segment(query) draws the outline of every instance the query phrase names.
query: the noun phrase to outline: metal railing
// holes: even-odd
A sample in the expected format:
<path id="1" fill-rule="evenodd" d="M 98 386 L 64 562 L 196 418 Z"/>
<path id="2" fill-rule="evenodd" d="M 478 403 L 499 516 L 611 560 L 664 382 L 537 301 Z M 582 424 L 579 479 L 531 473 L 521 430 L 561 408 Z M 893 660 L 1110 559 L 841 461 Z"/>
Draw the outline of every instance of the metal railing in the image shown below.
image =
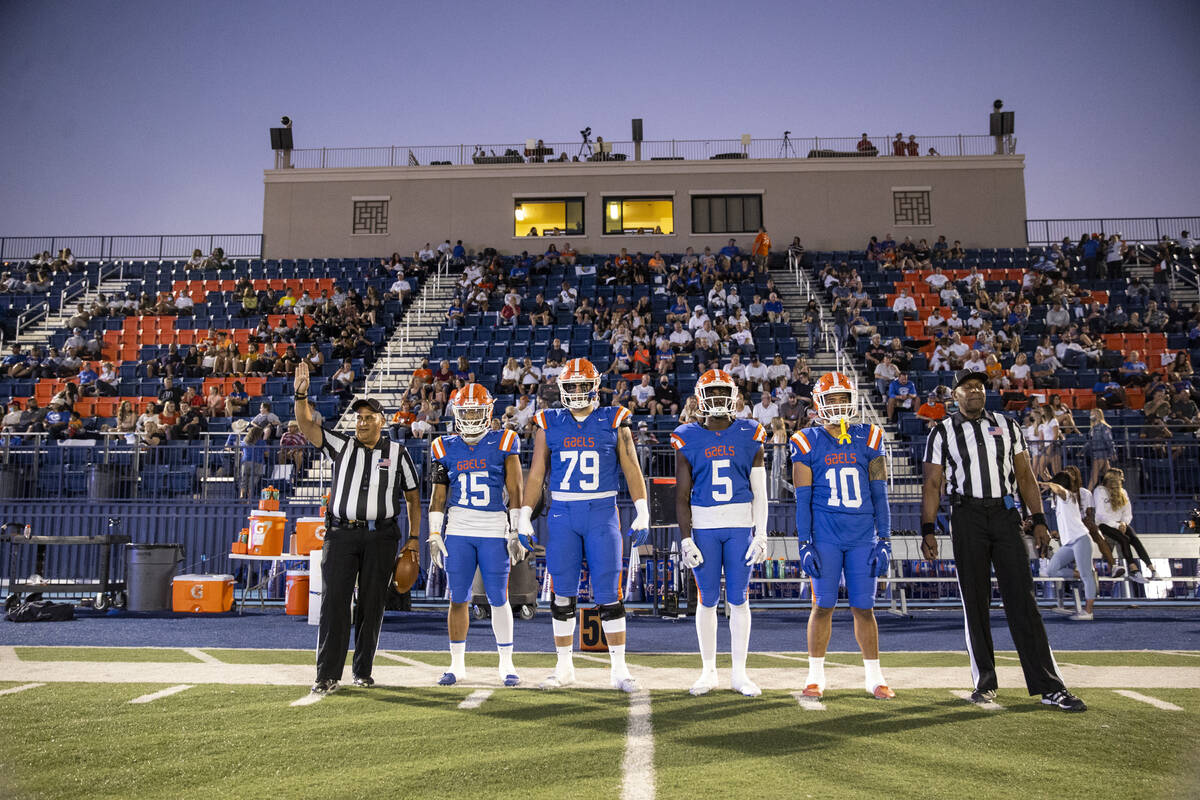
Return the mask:
<path id="1" fill-rule="evenodd" d="M 654 140 L 637 143 L 630 141 L 605 141 L 603 152 L 599 142 L 546 142 L 536 154 L 526 156 L 526 142 L 440 145 L 294 149 L 290 151 L 290 168 L 305 169 L 391 167 L 414 166 L 561 162 L 564 153 L 567 161 L 618 161 L 829 158 L 834 157 L 892 157 L 893 134 L 868 136 L 874 150 L 859 152 L 859 137 L 825 137 L 751 138 L 747 144 L 740 139 Z M 943 156 L 984 156 L 997 154 L 996 136 L 955 134 L 916 137 L 920 157 Z M 285 161 L 279 159 L 272 163 L 273 169 Z"/>
<path id="2" fill-rule="evenodd" d="M 206 256 L 218 247 L 223 249 L 227 258 L 262 258 L 262 233 L 249 234 L 178 234 L 69 236 L 0 236 L 0 260 L 29 260 L 45 250 L 54 253 L 68 247 L 77 260 L 145 259 L 185 259 L 191 257 L 195 249 L 200 249 Z"/>
<path id="3" fill-rule="evenodd" d="M 1200 216 L 1181 216 L 1177 217 L 1106 218 L 1044 219 L 1026 219 L 1027 239 L 1029 245 L 1048 245 L 1062 242 L 1065 237 L 1075 244 L 1084 236 L 1099 233 L 1107 235 L 1120 234 L 1124 241 L 1145 243 L 1158 242 L 1164 235 L 1175 239 L 1183 231 L 1195 232 L 1200 231 Z"/>

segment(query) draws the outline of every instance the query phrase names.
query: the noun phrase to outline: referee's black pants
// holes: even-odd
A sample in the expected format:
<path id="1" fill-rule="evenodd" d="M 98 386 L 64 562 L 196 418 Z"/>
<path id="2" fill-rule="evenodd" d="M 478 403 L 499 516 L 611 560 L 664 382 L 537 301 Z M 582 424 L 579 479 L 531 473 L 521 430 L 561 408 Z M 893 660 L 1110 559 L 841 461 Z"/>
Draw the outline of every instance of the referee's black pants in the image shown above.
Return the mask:
<path id="1" fill-rule="evenodd" d="M 379 522 L 374 532 L 365 528 L 331 527 L 326 531 L 321 558 L 323 588 L 319 621 L 317 656 L 317 680 L 342 679 L 349 642 L 351 623 L 351 605 L 355 584 L 358 584 L 358 599 L 354 621 L 355 645 L 352 669 L 355 677 L 370 677 L 383 618 L 388 589 L 400 538 L 399 527 L 394 520 Z"/>
<path id="2" fill-rule="evenodd" d="M 973 503 L 967 500 L 953 506 L 951 517 L 951 534 L 957 574 L 964 611 L 967 641 L 975 690 L 994 691 L 998 688 L 990 623 L 991 573 L 994 568 L 1009 627 L 1023 670 L 1030 695 L 1054 692 L 1065 688 L 1056 666 L 1035 598 L 1029 557 L 1021 530 L 1021 517 L 1018 511 L 999 505 Z"/>

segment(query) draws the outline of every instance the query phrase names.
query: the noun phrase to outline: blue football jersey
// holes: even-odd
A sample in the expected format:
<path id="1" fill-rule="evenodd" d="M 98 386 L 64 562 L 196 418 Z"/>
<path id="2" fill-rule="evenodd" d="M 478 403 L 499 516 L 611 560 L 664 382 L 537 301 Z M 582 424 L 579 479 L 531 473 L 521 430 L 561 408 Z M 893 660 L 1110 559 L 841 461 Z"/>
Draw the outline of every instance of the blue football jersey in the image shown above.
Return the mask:
<path id="1" fill-rule="evenodd" d="M 589 495 L 616 493 L 619 488 L 618 430 L 628 420 L 631 414 L 626 408 L 607 406 L 595 408 L 588 417 L 579 422 L 568 409 L 549 409 L 538 412 L 535 416 L 536 423 L 544 432 L 550 455 L 549 478 L 548 482 L 551 492 Z"/>
<path id="2" fill-rule="evenodd" d="M 435 438 L 431 446 L 432 457 L 445 468 L 449 482 L 447 508 L 457 507 L 482 511 L 506 511 L 505 461 L 508 456 L 519 454 L 519 439 L 513 431 L 488 431 L 475 444 L 469 444 L 456 434 Z"/>
<path id="3" fill-rule="evenodd" d="M 883 431 L 876 426 L 864 423 L 847 426 L 852 441 L 847 444 L 839 444 L 835 437 L 822 427 L 812 427 L 796 432 L 790 439 L 792 461 L 805 464 L 812 470 L 812 506 L 815 518 L 818 513 L 854 514 L 871 516 L 874 512 L 869 485 L 869 461 L 883 455 Z"/>
<path id="4" fill-rule="evenodd" d="M 707 507 L 751 502 L 750 471 L 766 437 L 766 430 L 754 420 L 739 419 L 723 430 L 710 430 L 698 423 L 690 423 L 678 427 L 671 436 L 671 445 L 686 458 L 691 467 L 693 485 L 690 500 L 692 507 Z"/>

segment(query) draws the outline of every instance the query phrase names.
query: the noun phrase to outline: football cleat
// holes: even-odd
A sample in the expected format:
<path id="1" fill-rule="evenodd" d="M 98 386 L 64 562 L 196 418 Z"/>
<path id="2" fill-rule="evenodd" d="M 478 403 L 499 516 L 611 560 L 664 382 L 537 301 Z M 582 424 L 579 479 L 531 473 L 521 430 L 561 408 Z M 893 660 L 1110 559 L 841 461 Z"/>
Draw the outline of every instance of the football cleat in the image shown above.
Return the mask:
<path id="1" fill-rule="evenodd" d="M 977 690 L 972 692 L 969 698 L 969 702 L 979 705 L 983 705 L 995 703 L 997 693 L 993 690 Z"/>
<path id="2" fill-rule="evenodd" d="M 689 692 L 692 696 L 701 696 L 718 687 L 718 675 L 714 672 L 703 672 L 690 689 Z"/>
<path id="3" fill-rule="evenodd" d="M 611 680 L 612 687 L 626 693 L 636 693 L 640 688 L 634 678 L 629 676 L 623 677 L 618 677 L 614 676 Z"/>
<path id="4" fill-rule="evenodd" d="M 545 690 L 550 690 L 562 688 L 571 685 L 575 682 L 575 672 L 573 667 L 563 670 L 557 670 L 539 684 L 539 688 Z"/>
<path id="5" fill-rule="evenodd" d="M 823 696 L 823 690 L 818 683 L 810 683 L 805 686 L 802 692 L 803 697 L 819 699 Z"/>
<path id="6" fill-rule="evenodd" d="M 339 682 L 334 679 L 319 680 L 311 687 L 310 692 L 317 695 L 326 695 L 334 693 L 338 688 Z"/>
<path id="7" fill-rule="evenodd" d="M 894 691 L 884 684 L 880 684 L 873 689 L 871 693 L 875 699 L 884 700 L 894 699 L 896 695 Z"/>
<path id="8" fill-rule="evenodd" d="M 510 673 L 503 676 L 502 680 L 505 687 L 514 687 L 520 685 L 520 677 L 514 673 Z"/>
<path id="9" fill-rule="evenodd" d="M 1075 696 L 1066 689 L 1063 689 L 1056 692 L 1043 694 L 1041 700 L 1042 704 L 1054 706 L 1063 711 L 1068 712 L 1083 712 L 1087 710 L 1086 704 L 1079 698 Z"/>
<path id="10" fill-rule="evenodd" d="M 369 676 L 355 676 L 353 679 L 353 686 L 361 688 L 370 688 L 374 686 L 375 682 L 373 678 Z"/>
<path id="11" fill-rule="evenodd" d="M 747 697 L 756 697 L 761 696 L 763 690 L 747 677 L 743 676 L 735 676 L 731 681 L 731 688 L 735 691 Z"/>
<path id="12" fill-rule="evenodd" d="M 451 686 L 457 684 L 457 678 L 455 674 L 451 672 L 445 672 L 438 680 L 437 684 L 443 686 Z"/>

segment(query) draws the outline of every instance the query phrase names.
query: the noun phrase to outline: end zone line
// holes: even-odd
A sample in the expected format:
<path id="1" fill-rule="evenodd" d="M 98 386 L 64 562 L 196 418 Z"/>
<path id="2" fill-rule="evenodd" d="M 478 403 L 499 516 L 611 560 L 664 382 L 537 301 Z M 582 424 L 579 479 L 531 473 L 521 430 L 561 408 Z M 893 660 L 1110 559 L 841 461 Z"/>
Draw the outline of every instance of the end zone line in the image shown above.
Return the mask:
<path id="1" fill-rule="evenodd" d="M 480 689 L 472 692 L 462 701 L 457 706 L 459 709 L 468 710 L 476 708 L 483 704 L 493 693 L 493 690 L 487 689 Z"/>
<path id="2" fill-rule="evenodd" d="M 1141 702 L 1151 705 L 1161 710 L 1174 711 L 1182 711 L 1183 709 L 1175 704 L 1129 690 L 1113 690 L 1116 694 Z"/>
<path id="3" fill-rule="evenodd" d="M 46 685 L 45 683 L 30 683 L 2 690 L 0 690 L 0 695 L 8 695 L 39 687 Z"/>
<path id="4" fill-rule="evenodd" d="M 630 696 L 626 743 L 622 767 L 623 778 L 621 800 L 652 800 L 655 796 L 654 745 L 649 691 L 642 689 Z"/>
<path id="5" fill-rule="evenodd" d="M 212 655 L 205 652 L 198 648 L 185 648 L 184 652 L 202 662 L 207 664 L 222 665 L 226 663 Z"/>
<path id="6" fill-rule="evenodd" d="M 795 698 L 802 709 L 810 711 L 822 711 L 826 710 L 826 706 L 817 699 L 804 696 L 802 692 L 795 692 L 789 693 Z"/>
<path id="7" fill-rule="evenodd" d="M 977 707 L 989 711 L 993 711 L 1004 710 L 1004 707 L 994 702 L 989 702 L 985 703 L 972 703 Z M 971 692 L 964 690 L 953 690 L 949 693 L 956 697 L 970 702 Z"/>
<path id="8" fill-rule="evenodd" d="M 185 684 L 173 686 L 159 691 L 138 697 L 129 701 L 130 704 L 142 704 L 147 703 L 179 693 L 193 687 L 194 686 Z"/>

